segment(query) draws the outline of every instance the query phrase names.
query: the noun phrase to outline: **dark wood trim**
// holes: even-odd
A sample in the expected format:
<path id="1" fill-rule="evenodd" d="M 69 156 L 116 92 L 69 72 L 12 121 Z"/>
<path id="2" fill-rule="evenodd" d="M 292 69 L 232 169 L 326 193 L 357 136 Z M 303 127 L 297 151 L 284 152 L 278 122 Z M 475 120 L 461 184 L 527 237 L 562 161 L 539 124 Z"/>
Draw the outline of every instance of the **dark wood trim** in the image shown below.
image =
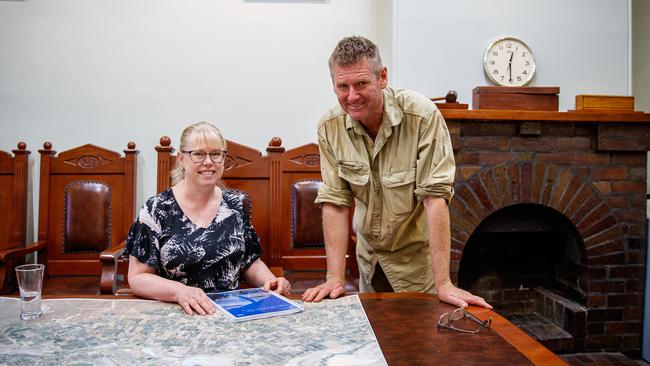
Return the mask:
<path id="1" fill-rule="evenodd" d="M 548 121 L 567 122 L 571 123 L 576 122 L 585 122 L 589 123 L 600 122 L 625 123 L 650 123 L 650 114 L 639 112 L 594 112 L 590 111 L 568 112 L 540 111 L 506 110 L 484 110 L 441 109 L 441 113 L 446 120 L 473 121 L 479 120 L 500 121 Z"/>

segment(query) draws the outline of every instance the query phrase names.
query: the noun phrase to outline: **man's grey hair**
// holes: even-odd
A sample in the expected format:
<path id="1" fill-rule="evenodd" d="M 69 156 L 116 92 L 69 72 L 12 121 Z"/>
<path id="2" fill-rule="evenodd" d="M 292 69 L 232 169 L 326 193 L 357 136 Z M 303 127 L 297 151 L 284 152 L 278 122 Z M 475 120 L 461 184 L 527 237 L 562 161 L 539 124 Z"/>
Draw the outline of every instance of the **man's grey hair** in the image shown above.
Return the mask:
<path id="1" fill-rule="evenodd" d="M 376 45 L 371 41 L 361 36 L 350 36 L 339 41 L 331 55 L 329 61 L 330 75 L 334 66 L 345 67 L 355 65 L 362 61 L 365 56 L 372 70 L 373 70 L 378 76 L 383 66 L 380 54 Z"/>

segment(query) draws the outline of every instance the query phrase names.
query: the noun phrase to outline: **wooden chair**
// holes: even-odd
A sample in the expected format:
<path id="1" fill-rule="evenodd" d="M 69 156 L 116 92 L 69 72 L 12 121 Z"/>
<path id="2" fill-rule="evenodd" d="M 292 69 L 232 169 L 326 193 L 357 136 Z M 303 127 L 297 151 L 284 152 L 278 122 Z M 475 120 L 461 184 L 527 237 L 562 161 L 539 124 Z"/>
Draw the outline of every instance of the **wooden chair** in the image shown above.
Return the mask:
<path id="1" fill-rule="evenodd" d="M 12 150 L 14 156 L 0 149 L 0 211 L 2 215 L 0 222 L 0 293 L 4 294 L 15 292 L 17 288 L 14 267 L 24 263 L 26 236 L 28 165 L 30 151 L 26 150 L 26 145 L 23 141 L 17 144 L 17 149 Z"/>
<path id="2" fill-rule="evenodd" d="M 135 212 L 136 151 L 134 142 L 129 143 L 123 158 L 119 153 L 88 144 L 60 153 L 57 157 L 51 143 L 47 142 L 41 151 L 39 213 L 38 241 L 26 248 L 29 252 L 38 252 L 38 262 L 45 264 L 47 277 L 44 286 L 44 293 L 48 293 L 48 282 L 56 280 L 60 287 L 58 291 L 73 293 L 85 292 L 98 293 L 100 288 L 99 278 L 102 273 L 100 254 L 106 250 L 112 250 L 125 240 Z M 78 287 L 84 284 L 92 284 L 90 288 L 82 290 Z M 102 292 L 112 292 L 113 289 L 102 286 Z"/>
<path id="3" fill-rule="evenodd" d="M 314 203 L 322 180 L 320 169 L 320 158 L 318 145 L 311 143 L 286 151 L 281 146 L 281 140 L 276 137 L 271 142 L 267 149 L 271 166 L 270 226 L 271 230 L 270 242 L 271 252 L 271 264 L 276 265 L 281 265 L 288 270 L 327 270 L 327 265 L 322 226 L 322 216 L 320 207 Z M 354 241 L 350 239 L 346 261 L 346 267 L 353 276 L 358 276 L 358 268 L 356 260 Z"/>

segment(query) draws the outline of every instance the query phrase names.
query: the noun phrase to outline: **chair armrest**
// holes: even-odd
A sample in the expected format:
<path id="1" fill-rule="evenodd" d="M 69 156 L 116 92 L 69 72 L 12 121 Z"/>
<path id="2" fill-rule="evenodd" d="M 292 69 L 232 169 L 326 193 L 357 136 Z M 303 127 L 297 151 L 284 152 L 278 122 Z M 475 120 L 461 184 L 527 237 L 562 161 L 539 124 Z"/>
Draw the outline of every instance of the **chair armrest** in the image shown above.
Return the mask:
<path id="1" fill-rule="evenodd" d="M 121 255 L 124 249 L 125 245 L 125 241 L 122 241 L 122 242 L 101 252 L 100 255 L 100 261 L 105 262 L 105 261 L 112 262 L 113 262 L 118 259 Z"/>
<path id="2" fill-rule="evenodd" d="M 46 248 L 48 243 L 44 241 L 40 241 L 24 247 L 21 243 L 16 243 L 14 247 L 7 248 L 0 251 L 0 293 L 11 293 L 15 291 L 17 286 L 14 270 L 16 266 L 24 263 L 24 255 L 35 252 Z M 43 260 L 39 254 L 39 261 Z M 11 241 L 10 245 L 15 243 Z"/>
<path id="3" fill-rule="evenodd" d="M 122 253 L 125 246 L 125 240 L 117 245 L 109 248 L 100 253 L 100 261 L 102 265 L 102 271 L 100 281 L 100 290 L 101 294 L 118 294 L 118 286 L 120 263 L 123 262 Z M 126 281 L 126 273 L 123 273 L 124 281 Z"/>
<path id="4" fill-rule="evenodd" d="M 24 247 L 18 247 L 0 250 L 0 262 L 7 262 L 12 260 L 17 257 L 32 253 L 46 248 L 48 243 L 45 241 L 39 241 L 32 244 L 28 245 Z"/>

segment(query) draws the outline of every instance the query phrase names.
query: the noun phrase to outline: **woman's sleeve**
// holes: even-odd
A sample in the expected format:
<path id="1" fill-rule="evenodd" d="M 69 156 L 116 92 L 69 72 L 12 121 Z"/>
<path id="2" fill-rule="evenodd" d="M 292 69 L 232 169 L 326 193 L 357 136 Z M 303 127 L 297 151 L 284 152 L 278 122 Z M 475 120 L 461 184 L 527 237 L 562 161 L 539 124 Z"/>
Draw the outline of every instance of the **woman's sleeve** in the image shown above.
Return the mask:
<path id="1" fill-rule="evenodd" d="M 137 218 L 130 228 L 123 254 L 133 256 L 139 261 L 144 264 L 155 269 L 157 273 L 160 271 L 160 257 L 159 244 L 160 230 L 153 217 L 147 210 L 146 204 L 140 211 Z"/>
<path id="2" fill-rule="evenodd" d="M 244 193 L 242 202 L 243 204 L 243 215 L 244 235 L 245 249 L 242 267 L 242 271 L 246 270 L 254 261 L 261 257 L 262 251 L 259 238 L 253 227 L 251 219 L 252 215 L 252 202 L 248 195 Z"/>

